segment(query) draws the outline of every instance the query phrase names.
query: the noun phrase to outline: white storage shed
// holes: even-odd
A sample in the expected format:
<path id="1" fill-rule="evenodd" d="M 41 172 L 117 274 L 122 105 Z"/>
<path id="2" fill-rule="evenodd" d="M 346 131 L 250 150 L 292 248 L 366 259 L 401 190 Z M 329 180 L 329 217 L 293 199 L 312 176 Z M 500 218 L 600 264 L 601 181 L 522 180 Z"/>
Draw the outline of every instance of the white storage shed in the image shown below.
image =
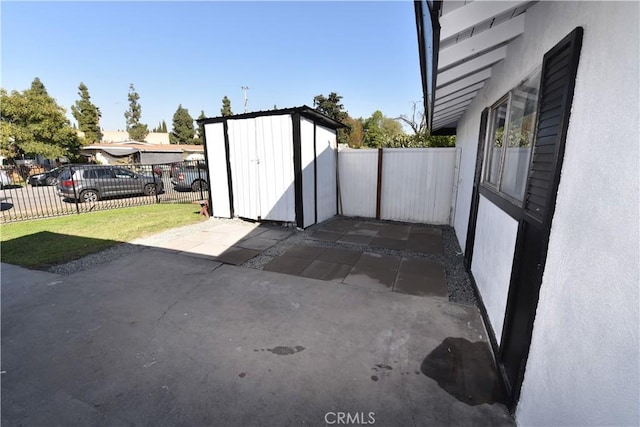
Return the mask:
<path id="1" fill-rule="evenodd" d="M 227 218 L 238 217 L 256 220 L 263 220 L 295 223 L 299 228 L 305 228 L 328 219 L 336 215 L 338 199 L 336 174 L 337 156 L 337 129 L 345 126 L 307 106 L 249 113 L 231 116 L 202 119 L 197 122 L 204 127 L 205 154 L 210 180 L 209 203 L 213 216 Z"/>

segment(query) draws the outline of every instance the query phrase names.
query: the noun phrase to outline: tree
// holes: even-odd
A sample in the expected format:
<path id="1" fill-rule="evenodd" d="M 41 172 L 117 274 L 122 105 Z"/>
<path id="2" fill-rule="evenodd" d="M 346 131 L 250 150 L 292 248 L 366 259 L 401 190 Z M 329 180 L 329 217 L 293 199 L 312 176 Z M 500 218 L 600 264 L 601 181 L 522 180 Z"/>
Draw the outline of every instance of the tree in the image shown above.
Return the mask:
<path id="1" fill-rule="evenodd" d="M 397 138 L 389 143 L 387 146 L 392 147 L 451 147 L 455 146 L 456 136 L 442 136 L 432 135 L 426 125 L 426 118 L 423 110 L 419 109 L 417 102 L 413 102 L 412 112 L 411 115 L 401 115 L 398 119 L 409 125 L 413 132 L 413 135 L 407 135 L 403 138 Z"/>
<path id="2" fill-rule="evenodd" d="M 168 133 L 167 125 L 164 119 L 163 118 L 161 128 L 161 132 L 166 133 Z"/>
<path id="3" fill-rule="evenodd" d="M 349 116 L 344 119 L 344 124 L 348 126 L 349 130 L 347 140 L 349 148 L 361 148 L 363 144 L 364 134 L 362 119 L 355 119 Z"/>
<path id="4" fill-rule="evenodd" d="M 364 121 L 363 126 L 365 134 L 364 137 L 364 145 L 373 148 L 378 148 L 387 146 L 389 142 L 396 138 L 403 136 L 404 132 L 400 123 L 391 118 L 384 116 L 382 112 L 377 109 L 369 118 Z"/>
<path id="5" fill-rule="evenodd" d="M 197 130 L 196 133 L 195 144 L 198 145 L 203 145 L 204 143 L 204 125 L 200 124 L 202 125 L 199 125 Z M 203 110 L 201 110 L 201 112 L 197 119 L 200 120 L 207 118 Z"/>
<path id="6" fill-rule="evenodd" d="M 71 108 L 72 114 L 78 123 L 79 129 L 80 131 L 84 132 L 85 141 L 90 144 L 96 143 L 100 142 L 102 136 L 99 122 L 101 117 L 101 113 L 98 107 L 92 103 L 87 86 L 82 81 L 78 87 L 80 99 Z"/>
<path id="7" fill-rule="evenodd" d="M 35 78 L 30 88 L 22 92 L 14 91 L 9 93 L 4 89 L 0 89 L 0 154 L 11 159 L 21 155 L 40 155 L 49 159 L 54 159 L 65 156 L 72 160 L 78 160 L 82 142 L 66 117 L 65 111 L 47 92 L 45 87 L 39 79 Z"/>
<path id="8" fill-rule="evenodd" d="M 188 109 L 183 108 L 181 103 L 173 116 L 172 132 L 169 134 L 170 144 L 195 144 L 194 138 L 195 134 L 193 117 L 189 114 Z"/>
<path id="9" fill-rule="evenodd" d="M 313 101 L 313 105 L 316 110 L 317 111 L 329 117 L 342 123 L 348 116 L 347 110 L 346 112 L 341 101 L 343 97 L 339 95 L 335 92 L 331 92 L 327 98 L 322 94 L 314 97 Z M 349 131 L 348 129 L 338 129 L 337 135 L 338 143 L 347 144 Z"/>
<path id="10" fill-rule="evenodd" d="M 136 91 L 133 84 L 130 84 L 128 97 L 129 105 L 129 109 L 124 114 L 126 121 L 126 129 L 131 140 L 138 141 L 143 141 L 149 132 L 146 124 L 140 123 L 142 111 L 139 101 L 140 97 Z"/>
<path id="11" fill-rule="evenodd" d="M 225 95 L 222 100 L 222 102 L 221 115 L 224 117 L 233 115 L 233 113 L 231 109 L 231 102 L 227 96 Z"/>

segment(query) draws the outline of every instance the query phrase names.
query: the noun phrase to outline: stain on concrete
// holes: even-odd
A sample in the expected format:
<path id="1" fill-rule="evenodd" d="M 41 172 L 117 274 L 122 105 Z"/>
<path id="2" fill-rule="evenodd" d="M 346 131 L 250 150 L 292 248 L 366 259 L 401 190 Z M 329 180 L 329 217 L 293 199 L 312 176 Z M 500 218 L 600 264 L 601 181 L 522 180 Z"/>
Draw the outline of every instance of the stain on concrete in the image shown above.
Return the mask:
<path id="1" fill-rule="evenodd" d="M 372 369 L 377 370 L 376 368 L 384 370 L 390 370 L 394 369 L 389 365 L 383 364 L 376 364 L 375 367 L 377 367 Z"/>
<path id="2" fill-rule="evenodd" d="M 246 375 L 246 373 L 244 372 L 240 372 L 238 376 L 241 378 L 244 378 Z"/>
<path id="3" fill-rule="evenodd" d="M 374 382 L 378 381 L 379 379 L 376 375 L 372 375 L 371 378 Z"/>
<path id="4" fill-rule="evenodd" d="M 289 347 L 283 346 L 279 346 L 272 349 L 265 349 L 268 351 L 280 356 L 288 355 L 292 355 L 300 352 L 306 349 L 302 346 Z"/>
<path id="5" fill-rule="evenodd" d="M 487 344 L 482 342 L 471 342 L 462 338 L 448 337 L 423 360 L 420 369 L 422 373 L 436 381 L 441 388 L 463 403 L 472 406 L 483 404 L 506 403 L 497 376 L 495 364 Z"/>

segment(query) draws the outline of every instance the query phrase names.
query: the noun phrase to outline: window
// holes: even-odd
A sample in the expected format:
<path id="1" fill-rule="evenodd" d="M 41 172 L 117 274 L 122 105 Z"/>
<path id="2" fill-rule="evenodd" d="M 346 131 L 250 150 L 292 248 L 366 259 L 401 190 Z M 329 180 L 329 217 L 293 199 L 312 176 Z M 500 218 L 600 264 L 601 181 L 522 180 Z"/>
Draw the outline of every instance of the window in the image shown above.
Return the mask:
<path id="1" fill-rule="evenodd" d="M 133 172 L 123 169 L 114 169 L 113 172 L 115 173 L 115 177 L 117 178 L 124 179 L 132 179 L 136 176 Z"/>
<path id="2" fill-rule="evenodd" d="M 530 76 L 503 98 L 491 109 L 489 121 L 487 150 L 485 155 L 483 183 L 510 199 L 521 202 L 524 197 L 529 164 L 532 150 L 538 100 L 538 91 L 540 76 L 540 69 Z"/>

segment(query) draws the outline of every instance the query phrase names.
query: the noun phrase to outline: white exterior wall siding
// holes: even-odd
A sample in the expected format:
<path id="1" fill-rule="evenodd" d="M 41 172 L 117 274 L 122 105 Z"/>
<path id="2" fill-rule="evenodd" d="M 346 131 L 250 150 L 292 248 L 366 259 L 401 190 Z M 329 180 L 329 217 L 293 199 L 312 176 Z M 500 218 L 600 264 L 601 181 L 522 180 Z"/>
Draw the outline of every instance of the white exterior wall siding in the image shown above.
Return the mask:
<path id="1" fill-rule="evenodd" d="M 301 118 L 300 128 L 301 136 L 301 158 L 302 180 L 303 206 L 303 216 L 305 228 L 315 223 L 315 161 L 314 140 L 315 136 L 314 129 L 314 123 L 306 118 Z"/>
<path id="2" fill-rule="evenodd" d="M 457 125 L 457 144 L 463 150 L 454 227 L 461 245 L 465 244 L 481 110 L 494 103 L 542 64 L 542 56 L 576 27 L 583 26 L 584 33 L 558 194 L 530 350 L 516 416 L 519 425 L 636 425 L 640 422 L 639 314 L 638 221 L 639 119 L 638 106 L 639 4 L 635 2 L 539 2 L 526 11 L 525 34 L 509 44 L 506 59 L 492 68 L 492 75 Z M 490 249 L 486 242 L 492 230 L 512 227 L 513 220 L 506 215 L 494 215 L 484 206 L 478 217 L 472 271 L 475 277 L 499 278 L 500 272 L 484 272 L 480 264 L 501 262 L 489 256 Z M 494 313 L 489 315 L 496 335 L 501 328 L 499 309 L 509 290 L 502 285 L 483 280 L 482 298 Z M 504 236 L 500 251 L 503 255 L 512 242 Z"/>
<path id="3" fill-rule="evenodd" d="M 227 158 L 225 150 L 224 129 L 223 123 L 212 123 L 204 125 L 205 136 L 207 143 L 208 164 L 207 164 L 212 207 L 211 208 L 213 216 L 218 217 L 230 218 L 231 216 L 229 193 L 229 185 L 227 171 Z"/>
<path id="4" fill-rule="evenodd" d="M 377 150 L 362 149 L 358 150 L 351 150 L 347 149 L 338 152 L 339 172 L 339 178 L 341 209 L 340 214 L 346 216 L 371 218 L 375 218 L 377 191 L 376 193 L 378 155 Z"/>
<path id="5" fill-rule="evenodd" d="M 429 148 L 415 149 L 399 148 L 397 149 L 383 149 L 383 156 L 381 210 L 381 219 L 389 220 L 428 223 L 433 224 L 449 224 L 451 206 L 454 187 L 454 176 L 456 157 L 456 148 Z"/>
<path id="6" fill-rule="evenodd" d="M 259 219 L 290 222 L 295 222 L 295 199 L 293 153 L 293 123 L 290 115 L 281 115 L 279 116 L 268 116 L 255 118 L 256 124 L 257 152 L 259 161 L 258 165 L 260 213 Z"/>
<path id="7" fill-rule="evenodd" d="M 509 216 L 484 197 L 480 196 L 476 229 L 476 234 L 472 264 L 473 274 L 495 334 L 498 344 L 500 344 L 509 287 L 518 226 L 518 222 Z"/>

